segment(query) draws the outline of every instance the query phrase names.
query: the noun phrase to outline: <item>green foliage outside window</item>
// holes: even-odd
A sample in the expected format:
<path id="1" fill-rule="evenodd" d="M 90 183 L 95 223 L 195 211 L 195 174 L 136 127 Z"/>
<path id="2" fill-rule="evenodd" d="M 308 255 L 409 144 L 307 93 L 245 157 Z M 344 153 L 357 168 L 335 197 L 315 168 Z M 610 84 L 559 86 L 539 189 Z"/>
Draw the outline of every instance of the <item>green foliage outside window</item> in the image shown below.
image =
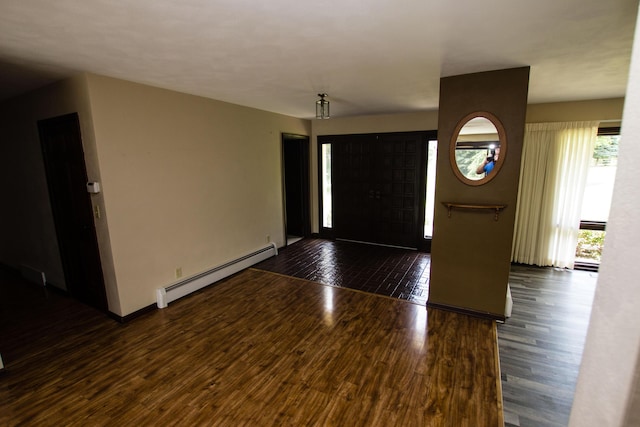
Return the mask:
<path id="1" fill-rule="evenodd" d="M 604 231 L 596 230 L 580 230 L 578 237 L 578 244 L 576 250 L 576 258 L 581 259 L 599 262 L 602 254 L 602 250 L 604 245 L 605 233 Z"/>
<path id="2" fill-rule="evenodd" d="M 618 152 L 619 136 L 605 135 L 601 135 L 597 137 L 594 149 L 593 157 L 596 166 L 614 164 L 617 160 Z"/>

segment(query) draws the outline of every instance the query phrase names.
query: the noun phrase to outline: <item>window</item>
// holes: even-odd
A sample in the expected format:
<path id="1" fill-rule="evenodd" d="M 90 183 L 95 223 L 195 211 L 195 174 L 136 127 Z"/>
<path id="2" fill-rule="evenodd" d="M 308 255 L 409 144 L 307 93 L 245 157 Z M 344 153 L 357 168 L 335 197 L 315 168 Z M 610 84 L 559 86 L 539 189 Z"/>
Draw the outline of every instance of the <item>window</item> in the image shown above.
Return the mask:
<path id="1" fill-rule="evenodd" d="M 617 166 L 618 147 L 620 138 L 620 128 L 600 128 L 598 134 L 588 174 L 582 207 L 580 229 L 576 251 L 576 258 L 575 267 L 580 269 L 597 270 L 600 260 L 604 243 L 606 224 L 608 218 Z"/>
<path id="2" fill-rule="evenodd" d="M 428 140 L 427 167 L 426 194 L 424 234 L 424 238 L 432 239 L 433 233 L 434 207 L 435 193 L 436 159 L 437 161 L 437 140 Z"/>
<path id="3" fill-rule="evenodd" d="M 321 181 L 322 194 L 321 198 L 322 202 L 322 227 L 327 228 L 332 228 L 332 211 L 331 168 L 331 152 L 332 147 L 330 143 L 323 143 L 321 146 L 321 171 L 322 183 Z"/>

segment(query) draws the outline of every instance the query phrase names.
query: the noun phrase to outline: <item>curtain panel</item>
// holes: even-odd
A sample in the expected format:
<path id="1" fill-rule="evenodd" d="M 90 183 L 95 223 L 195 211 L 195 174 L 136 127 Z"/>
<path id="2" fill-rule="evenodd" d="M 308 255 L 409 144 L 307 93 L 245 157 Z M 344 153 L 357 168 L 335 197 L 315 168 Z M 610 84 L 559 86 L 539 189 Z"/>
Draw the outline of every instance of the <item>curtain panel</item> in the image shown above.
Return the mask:
<path id="1" fill-rule="evenodd" d="M 512 252 L 512 262 L 567 268 L 573 268 L 579 228 L 582 203 L 588 170 L 597 134 L 599 122 L 564 122 L 560 123 L 539 123 L 527 124 L 525 129 Z"/>

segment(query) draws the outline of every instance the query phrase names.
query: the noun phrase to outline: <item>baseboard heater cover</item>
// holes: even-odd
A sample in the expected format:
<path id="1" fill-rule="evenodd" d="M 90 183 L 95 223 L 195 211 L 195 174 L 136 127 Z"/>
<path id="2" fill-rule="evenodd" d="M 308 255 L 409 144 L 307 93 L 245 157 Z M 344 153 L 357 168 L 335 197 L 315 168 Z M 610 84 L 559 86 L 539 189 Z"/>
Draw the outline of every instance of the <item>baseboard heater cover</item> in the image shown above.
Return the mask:
<path id="1" fill-rule="evenodd" d="M 278 254 L 277 245 L 273 242 L 268 246 L 202 273 L 192 276 L 174 284 L 164 288 L 160 288 L 156 290 L 157 304 L 157 308 L 166 308 L 169 303 L 201 289 L 227 277 L 266 259 Z"/>

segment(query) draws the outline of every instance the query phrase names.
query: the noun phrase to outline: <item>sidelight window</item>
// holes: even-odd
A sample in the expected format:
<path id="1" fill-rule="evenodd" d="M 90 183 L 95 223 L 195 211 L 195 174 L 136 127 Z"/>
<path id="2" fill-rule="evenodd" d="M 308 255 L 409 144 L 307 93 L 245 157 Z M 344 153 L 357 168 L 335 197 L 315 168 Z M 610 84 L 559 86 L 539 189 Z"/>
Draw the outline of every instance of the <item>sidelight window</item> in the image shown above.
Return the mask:
<path id="1" fill-rule="evenodd" d="M 332 182 L 331 169 L 331 159 L 332 145 L 329 143 L 323 143 L 321 150 L 321 174 L 322 180 L 321 184 L 322 192 L 322 227 L 327 228 L 332 228 L 332 190 L 331 186 Z"/>
<path id="2" fill-rule="evenodd" d="M 436 162 L 437 156 L 437 140 L 430 140 L 428 143 L 427 168 L 426 191 L 425 221 L 424 228 L 424 236 L 428 239 L 432 238 L 433 232 L 434 209 L 435 191 Z"/>

